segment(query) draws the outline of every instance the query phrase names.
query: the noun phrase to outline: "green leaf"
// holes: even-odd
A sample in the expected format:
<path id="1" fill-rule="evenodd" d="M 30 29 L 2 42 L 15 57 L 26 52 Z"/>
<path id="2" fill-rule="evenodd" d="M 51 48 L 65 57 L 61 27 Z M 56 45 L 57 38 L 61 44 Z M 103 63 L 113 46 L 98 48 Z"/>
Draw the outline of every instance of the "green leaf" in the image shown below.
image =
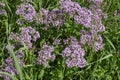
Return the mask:
<path id="1" fill-rule="evenodd" d="M 42 76 L 43 78 L 45 71 L 44 73 L 44 69 L 43 68 L 40 72 L 40 76 L 39 74 L 38 79 L 42 79 Z"/>
<path id="2" fill-rule="evenodd" d="M 13 80 L 18 80 L 16 77 L 6 72 L 0 72 L 0 74 L 8 76 Z"/>
<path id="3" fill-rule="evenodd" d="M 116 48 L 115 47 L 108 37 L 105 36 L 106 39 L 113 49 L 116 51 Z"/>

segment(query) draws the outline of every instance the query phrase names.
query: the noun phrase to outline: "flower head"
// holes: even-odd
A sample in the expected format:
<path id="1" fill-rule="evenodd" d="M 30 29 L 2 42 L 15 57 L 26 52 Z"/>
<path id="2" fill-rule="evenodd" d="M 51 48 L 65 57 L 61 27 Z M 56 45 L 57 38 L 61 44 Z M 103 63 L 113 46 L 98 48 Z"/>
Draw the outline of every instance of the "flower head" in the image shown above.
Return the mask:
<path id="1" fill-rule="evenodd" d="M 31 4 L 21 4 L 16 11 L 17 16 L 18 15 L 21 15 L 24 19 L 30 22 L 32 22 L 34 19 L 36 15 L 36 12 L 34 8 Z"/>
<path id="2" fill-rule="evenodd" d="M 79 44 L 77 40 L 72 40 L 71 44 L 62 51 L 62 57 L 66 59 L 66 64 L 68 67 L 72 67 L 76 66 L 81 68 L 85 66 L 86 64 L 86 60 L 84 58 L 85 53 L 84 49 L 82 49 L 80 44 Z"/>
<path id="3" fill-rule="evenodd" d="M 47 66 L 49 61 L 54 61 L 55 59 L 55 55 L 52 55 L 53 50 L 54 52 L 54 47 L 52 46 L 50 46 L 46 44 L 45 43 L 42 47 L 42 48 L 38 53 L 37 64 L 42 64 L 43 66 Z"/>
<path id="4" fill-rule="evenodd" d="M 25 43 L 25 45 L 28 49 L 32 48 L 32 41 L 36 42 L 35 41 L 39 38 L 40 38 L 40 36 L 39 32 L 35 30 L 31 27 L 23 28 L 24 27 L 20 28 L 20 32 L 21 30 L 20 34 L 18 34 L 11 32 L 10 37 L 9 35 L 9 40 L 13 40 L 17 42 L 18 43 L 20 44 L 18 45 L 24 45 Z"/>

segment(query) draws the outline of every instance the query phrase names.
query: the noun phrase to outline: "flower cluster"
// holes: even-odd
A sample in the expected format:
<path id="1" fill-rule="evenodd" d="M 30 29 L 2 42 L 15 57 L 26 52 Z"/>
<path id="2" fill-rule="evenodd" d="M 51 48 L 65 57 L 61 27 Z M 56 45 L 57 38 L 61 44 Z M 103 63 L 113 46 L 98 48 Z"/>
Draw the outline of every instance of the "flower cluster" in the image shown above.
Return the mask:
<path id="1" fill-rule="evenodd" d="M 96 42 L 97 36 L 100 36 L 99 32 L 101 32 L 105 31 L 105 28 L 101 21 L 102 17 L 106 18 L 106 16 L 102 11 L 100 8 L 101 7 L 96 5 L 98 4 L 93 4 L 93 5 L 91 4 L 89 8 L 91 9 L 84 8 L 86 7 L 81 7 L 77 2 L 73 2 L 70 0 L 62 0 L 64 1 L 60 1 L 60 6 L 63 11 L 64 12 L 70 15 L 70 17 L 74 19 L 74 20 L 77 24 L 81 24 L 85 27 L 91 29 L 85 33 L 83 34 L 85 35 L 82 34 L 80 42 L 82 44 L 88 43 L 88 44 L 91 48 L 92 46 L 95 51 L 101 50 L 103 46 L 102 45 L 102 41 L 98 42 L 97 40 Z M 95 3 L 95 1 L 98 2 L 103 2 L 100 0 L 101 1 L 94 0 Z M 93 45 L 95 42 L 95 47 L 93 47 Z M 100 38 L 102 38 L 101 36 Z"/>
<path id="2" fill-rule="evenodd" d="M 85 26 L 86 27 L 91 27 L 89 26 L 91 22 L 91 16 L 93 15 L 91 11 L 85 8 L 80 6 L 77 2 L 73 2 L 70 0 L 66 0 L 64 1 L 60 1 L 60 6 L 63 11 L 64 12 L 70 15 L 71 18 L 75 18 L 74 19 L 77 24 L 81 24 Z"/>
<path id="3" fill-rule="evenodd" d="M 0 2 L 0 7 L 5 7 L 5 4 L 2 2 Z"/>
<path id="4" fill-rule="evenodd" d="M 4 66 L 1 70 L 1 72 L 5 72 L 9 73 L 14 76 L 18 74 L 19 74 L 16 69 L 14 63 L 14 59 L 11 57 L 6 58 L 2 63 L 2 66 Z M 25 65 L 24 64 L 24 59 L 23 61 L 24 57 L 23 59 L 24 55 L 25 54 L 21 51 L 17 51 L 17 53 L 15 54 L 20 65 L 21 66 Z M 2 75 L 0 76 L 4 78 L 4 80 L 11 80 L 11 78 L 6 75 Z"/>
<path id="5" fill-rule="evenodd" d="M 73 2 L 70 0 L 60 0 L 59 4 L 60 2 L 60 7 L 63 11 L 64 12 L 69 14 L 71 16 L 69 17 L 73 17 L 76 13 L 77 15 L 77 12 L 80 11 L 78 10 L 82 8 L 81 7 L 77 2 Z"/>
<path id="6" fill-rule="evenodd" d="M 46 44 L 45 43 L 42 47 L 42 49 L 38 52 L 38 56 L 37 61 L 36 59 L 37 64 L 42 64 L 43 66 L 47 66 L 49 61 L 54 61 L 55 59 L 55 55 L 53 54 L 54 55 L 50 54 L 54 51 L 54 47 L 52 46 L 50 46 Z"/>
<path id="7" fill-rule="evenodd" d="M 0 15 L 5 14 L 6 14 L 6 11 L 4 10 L 0 10 Z"/>
<path id="8" fill-rule="evenodd" d="M 53 43 L 53 45 L 59 45 L 61 40 L 61 39 L 56 38 Z"/>
<path id="9" fill-rule="evenodd" d="M 41 10 L 40 8 L 39 14 L 40 12 L 42 16 L 39 18 L 37 18 L 38 22 L 40 21 L 41 23 L 46 25 L 47 26 L 51 25 L 59 27 L 64 24 L 64 18 L 62 10 L 59 10 L 55 9 L 51 11 L 47 10 L 46 10 L 42 8 Z"/>
<path id="10" fill-rule="evenodd" d="M 96 4 L 102 4 L 103 0 L 85 0 L 88 2 L 92 2 Z"/>
<path id="11" fill-rule="evenodd" d="M 82 48 L 78 41 L 73 37 L 71 38 L 74 40 L 72 40 L 70 45 L 64 49 L 62 53 L 62 57 L 66 59 L 66 64 L 68 67 L 72 67 L 76 66 L 81 68 L 85 66 L 86 64 L 86 60 L 84 58 L 85 52 L 83 48 L 82 50 Z"/>
<path id="12" fill-rule="evenodd" d="M 12 66 L 9 66 L 5 67 L 5 69 L 3 71 L 8 73 L 12 75 L 13 76 L 17 75 L 16 74 L 16 69 Z M 9 76 L 3 75 L 0 76 L 4 78 L 4 80 L 12 80 Z"/>
<path id="13" fill-rule="evenodd" d="M 15 55 L 20 65 L 23 66 L 24 64 L 24 60 L 23 62 L 24 56 L 24 52 L 21 50 L 16 50 Z M 12 57 L 11 58 L 11 54 L 10 57 L 6 58 L 3 62 L 2 64 L 5 66 L 14 66 L 14 61 Z M 9 50 L 8 49 L 8 51 L 9 51 Z"/>
<path id="14" fill-rule="evenodd" d="M 105 31 L 105 28 L 103 24 L 102 25 L 102 20 L 100 19 L 105 18 L 107 18 L 107 15 L 105 13 L 104 14 L 100 8 L 101 7 L 95 4 L 91 4 L 89 7 L 93 14 L 91 17 L 91 21 L 92 19 L 90 26 L 90 31 L 82 31 L 81 34 L 82 34 L 80 42 L 82 44 L 86 44 L 86 43 L 96 51 L 102 50 L 103 49 L 102 38 L 100 34 L 98 33 L 101 32 Z"/>
<path id="15" fill-rule="evenodd" d="M 101 25 L 99 27 L 105 28 L 104 27 L 102 24 L 100 16 L 104 14 L 102 14 L 102 10 L 100 9 L 95 10 L 97 11 L 94 10 L 96 6 L 97 5 L 93 5 L 95 6 L 90 9 L 84 8 L 86 7 L 81 7 L 77 2 L 73 2 L 70 0 L 66 0 L 64 1 L 60 1 L 60 6 L 63 11 L 64 12 L 70 15 L 70 17 L 74 18 L 74 20 L 77 24 L 81 24 L 85 26 L 86 27 L 94 28 L 93 23 L 96 27 L 96 25 Z"/>
<path id="16" fill-rule="evenodd" d="M 91 47 L 96 51 L 98 51 L 103 49 L 103 47 L 102 40 L 103 42 L 101 35 L 96 35 L 89 32 L 83 31 L 81 31 L 82 37 L 81 35 L 80 44 L 82 45 L 89 44 L 87 45 Z"/>
<path id="17" fill-rule="evenodd" d="M 19 25 L 22 26 L 24 22 L 24 20 L 20 19 L 19 19 L 15 22 Z"/>
<path id="18" fill-rule="evenodd" d="M 25 3 L 27 4 L 21 4 L 16 11 L 17 16 L 18 15 L 21 15 L 24 19 L 30 22 L 32 22 L 34 19 L 36 15 L 36 12 L 34 8 L 31 4 Z"/>
<path id="19" fill-rule="evenodd" d="M 6 14 L 7 13 L 5 9 L 4 10 L 5 4 L 2 2 L 0 2 L 0 15 Z"/>
<path id="20" fill-rule="evenodd" d="M 21 33 L 19 35 L 12 32 L 9 37 L 9 40 L 14 40 L 20 45 L 24 45 L 25 43 L 25 45 L 28 49 L 32 48 L 32 42 L 30 41 L 34 41 L 35 42 L 39 37 L 40 39 L 40 35 L 39 32 L 32 28 L 32 27 L 29 27 L 25 28 L 20 28 Z"/>
<path id="21" fill-rule="evenodd" d="M 60 9 L 47 10 L 42 8 L 38 11 L 40 12 L 36 12 L 34 8 L 29 2 L 31 2 L 31 0 L 25 0 L 26 3 L 19 5 L 16 11 L 16 14 L 23 18 L 21 18 L 17 19 L 17 23 L 22 26 L 24 23 L 25 20 L 28 23 L 30 23 L 34 21 L 38 24 L 37 25 L 41 24 L 45 26 L 44 29 L 49 27 L 52 26 L 56 27 L 59 29 L 64 23 L 66 19 L 65 18 L 66 15 L 64 14 L 68 14 L 67 18 L 69 15 L 71 20 L 72 19 L 75 23 L 79 25 L 83 25 L 86 30 L 82 30 L 80 31 L 81 35 L 80 40 L 79 42 L 75 37 L 71 37 L 65 40 L 61 39 L 58 38 L 54 39 L 53 44 L 53 46 L 51 46 L 45 43 L 42 47 L 40 51 L 38 51 L 38 55 L 36 59 L 35 64 L 39 64 L 44 66 L 44 67 L 48 66 L 48 65 L 50 61 L 54 61 L 56 57 L 55 54 L 52 54 L 55 48 L 59 49 L 62 40 L 64 44 L 62 45 L 67 45 L 63 51 L 62 52 L 62 56 L 65 60 L 67 67 L 78 67 L 82 68 L 86 66 L 86 61 L 84 57 L 85 55 L 85 50 L 82 48 L 86 45 L 87 45 L 91 48 L 93 48 L 96 52 L 103 49 L 103 40 L 101 35 L 99 34 L 104 31 L 105 31 L 105 28 L 103 24 L 102 23 L 102 18 L 106 18 L 106 14 L 103 13 L 100 7 L 103 0 L 86 0 L 91 3 L 89 7 L 90 8 L 82 7 L 78 4 L 80 3 L 74 2 L 71 0 L 61 0 L 59 1 L 60 5 Z M 33 42 L 36 42 L 40 37 L 40 35 L 38 31 L 37 31 L 33 28 L 29 26 L 25 28 L 23 27 L 20 28 L 20 34 L 11 32 L 9 38 L 9 40 L 16 44 L 14 44 L 10 45 L 13 50 L 17 50 L 15 52 L 15 56 L 16 56 L 21 67 L 22 66 L 23 66 L 25 62 L 24 61 L 24 52 L 18 49 L 24 46 L 29 50 L 34 48 L 33 46 Z M 10 55 L 9 57 L 4 60 L 2 64 L 4 66 L 3 67 L 0 71 L 8 72 L 14 76 L 14 75 L 18 74 L 17 70 L 15 69 L 14 60 Z M 6 80 L 11 80 L 8 76 L 2 75 L 0 75 L 1 76 Z M 11 53 L 10 48 L 7 44 L 6 48 L 8 51 L 8 53 Z M 5 13 L 4 10 L 0 10 L 0 14 L 4 14 Z M 0 2 L 0 7 L 4 7 L 5 5 Z M 34 50 L 33 53 L 34 55 Z M 20 0 L 22 1 L 24 0 Z"/>
<path id="22" fill-rule="evenodd" d="M 14 33 L 12 32 L 9 37 L 9 40 L 15 41 L 18 43 L 16 44 L 12 44 L 11 46 L 7 45 L 6 48 L 8 51 L 10 53 L 11 53 L 10 46 L 11 48 L 12 49 L 16 51 L 14 53 L 20 66 L 23 66 L 25 62 L 24 61 L 24 52 L 21 50 L 16 49 L 19 47 L 20 47 L 20 46 L 25 44 L 28 49 L 31 49 L 32 47 L 32 42 L 30 41 L 36 41 L 39 37 L 40 39 L 40 35 L 39 32 L 32 28 L 33 27 L 22 28 L 24 27 L 20 28 L 20 32 L 21 30 L 20 34 Z M 15 65 L 13 57 L 11 57 L 11 54 L 9 54 L 10 56 L 3 61 L 2 64 L 3 68 L 0 70 L 3 72 L 7 72 L 14 76 L 18 74 L 19 74 L 16 69 L 14 63 Z M 11 78 L 5 75 L 1 75 L 1 77 L 2 77 L 6 80 L 11 80 Z"/>
<path id="23" fill-rule="evenodd" d="M 93 15 L 91 11 L 85 8 L 81 8 L 78 13 L 78 14 L 74 16 L 74 19 L 77 24 L 81 24 L 86 27 L 90 27 L 91 21 L 92 21 L 91 16 Z"/>

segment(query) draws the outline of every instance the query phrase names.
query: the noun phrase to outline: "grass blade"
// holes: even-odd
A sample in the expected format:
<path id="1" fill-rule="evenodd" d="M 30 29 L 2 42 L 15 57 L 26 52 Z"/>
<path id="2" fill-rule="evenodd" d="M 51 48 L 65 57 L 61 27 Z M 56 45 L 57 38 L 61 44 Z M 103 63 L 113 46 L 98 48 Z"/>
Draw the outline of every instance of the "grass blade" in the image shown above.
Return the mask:
<path id="1" fill-rule="evenodd" d="M 22 70 L 16 57 L 12 48 L 11 47 L 10 43 L 8 41 L 8 45 L 13 58 L 15 63 L 15 66 L 19 74 L 20 80 L 23 80 Z"/>

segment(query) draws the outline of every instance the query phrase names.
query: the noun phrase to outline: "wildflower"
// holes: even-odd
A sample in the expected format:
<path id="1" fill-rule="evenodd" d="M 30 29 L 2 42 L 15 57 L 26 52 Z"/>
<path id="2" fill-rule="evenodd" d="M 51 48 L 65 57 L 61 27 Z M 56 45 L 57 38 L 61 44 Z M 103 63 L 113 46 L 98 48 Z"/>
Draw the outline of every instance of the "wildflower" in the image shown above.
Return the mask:
<path id="1" fill-rule="evenodd" d="M 72 67 L 76 66 L 82 68 L 86 66 L 86 60 L 83 58 L 71 58 L 73 59 L 68 58 L 66 61 L 67 66 L 71 68 Z"/>
<path id="2" fill-rule="evenodd" d="M 0 7 L 5 7 L 5 4 L 2 2 L 0 2 Z"/>
<path id="3" fill-rule="evenodd" d="M 0 15 L 6 15 L 7 13 L 5 9 L 4 10 L 5 4 L 2 2 L 0 2 Z"/>
<path id="4" fill-rule="evenodd" d="M 86 44 L 90 47 L 94 49 L 96 51 L 102 50 L 103 48 L 103 44 L 102 43 L 103 41 L 101 35 L 96 34 L 96 35 L 92 33 L 89 32 L 85 32 L 85 33 L 81 35 L 80 42 L 81 45 L 85 45 Z"/>
<path id="5" fill-rule="evenodd" d="M 52 25 L 59 28 L 60 26 L 64 24 L 64 18 L 63 14 L 61 10 L 53 9 L 55 10 L 50 11 L 43 9 L 40 10 L 40 11 L 42 18 L 41 17 L 36 19 L 42 22 L 41 23 L 46 25 L 47 26 Z"/>
<path id="6" fill-rule="evenodd" d="M 54 51 L 54 47 L 52 46 L 50 46 L 46 44 L 45 43 L 42 47 L 42 48 L 38 53 L 37 64 L 42 64 L 43 66 L 47 66 L 49 61 L 54 61 L 55 59 L 55 55 L 53 54 L 54 55 L 50 54 Z"/>
<path id="7" fill-rule="evenodd" d="M 15 49 L 15 46 L 13 45 L 12 44 L 9 49 L 9 45 L 7 45 L 6 44 L 6 48 L 9 52 L 10 50 L 10 48 Z"/>
<path id="8" fill-rule="evenodd" d="M 21 4 L 16 11 L 16 12 L 17 15 L 21 15 L 24 19 L 30 22 L 32 22 L 34 19 L 36 15 L 36 12 L 34 8 L 31 4 L 26 4 L 28 3 L 24 4 Z"/>
<path id="9" fill-rule="evenodd" d="M 24 60 L 23 62 L 24 55 L 23 51 L 19 50 L 16 50 L 15 55 L 20 65 L 23 66 L 24 64 Z M 6 58 L 3 62 L 2 65 L 9 66 L 7 65 L 11 66 L 14 66 L 14 59 L 11 57 Z"/>
<path id="10" fill-rule="evenodd" d="M 91 16 L 93 15 L 91 11 L 85 8 L 81 8 L 78 13 L 78 15 L 76 15 L 75 14 L 74 19 L 77 24 L 81 24 L 85 26 L 86 27 L 90 27 L 91 21 L 92 21 Z"/>
<path id="11" fill-rule="evenodd" d="M 62 57 L 66 59 L 66 64 L 68 67 L 72 67 L 76 66 L 82 68 L 83 66 L 84 68 L 86 64 L 86 60 L 84 58 L 85 53 L 84 49 L 82 49 L 80 44 L 76 41 L 73 40 L 69 46 L 65 48 L 62 52 Z"/>
<path id="12" fill-rule="evenodd" d="M 91 10 L 93 14 L 97 15 L 102 19 L 103 18 L 107 18 L 107 14 L 102 11 L 101 6 L 100 6 L 96 4 L 93 4 L 89 5 L 89 7 L 90 11 Z"/>
<path id="13" fill-rule="evenodd" d="M 59 45 L 61 40 L 62 39 L 55 39 L 53 43 L 53 45 Z"/>
<path id="14" fill-rule="evenodd" d="M 7 14 L 5 10 L 0 10 L 0 15 L 4 15 Z"/>
<path id="15" fill-rule="evenodd" d="M 12 75 L 13 76 L 17 74 L 17 70 L 12 66 L 6 66 L 4 70 L 1 70 L 8 73 Z M 5 80 L 11 80 L 11 78 L 9 76 L 5 75 L 1 75 L 4 79 Z"/>
<path id="16" fill-rule="evenodd" d="M 19 74 L 16 69 L 14 64 L 14 60 L 13 57 L 9 57 L 5 59 L 2 63 L 2 67 L 0 71 L 2 72 L 6 72 L 12 75 L 13 76 L 17 75 L 18 74 Z M 21 65 L 19 66 L 23 66 L 24 64 L 24 59 L 23 61 L 24 55 L 23 51 L 17 50 L 16 49 L 15 55 L 19 64 Z M 12 79 L 8 76 L 4 75 L 0 75 L 0 76 L 4 78 L 4 80 L 10 80 Z"/>
<path id="17" fill-rule="evenodd" d="M 19 25 L 23 25 L 24 21 L 21 19 L 19 19 L 15 22 Z"/>
<path id="18" fill-rule="evenodd" d="M 35 42 L 39 37 L 40 39 L 40 35 L 38 31 L 35 31 L 32 27 L 28 27 L 26 28 L 20 28 L 21 33 L 19 34 L 18 34 L 11 32 L 10 37 L 9 35 L 9 40 L 14 40 L 15 41 L 20 45 L 24 45 L 25 43 L 25 45 L 28 49 L 32 48 L 32 42 L 30 41 L 34 41 Z"/>
<path id="19" fill-rule="evenodd" d="M 115 15 L 113 16 L 117 16 L 119 12 L 117 11 L 119 10 L 115 10 L 113 14 Z"/>
<path id="20" fill-rule="evenodd" d="M 70 37 L 66 39 L 63 41 L 65 45 L 66 43 L 67 45 L 71 42 L 77 42 L 77 39 L 75 37 L 71 36 Z"/>
<path id="21" fill-rule="evenodd" d="M 71 18 L 73 18 L 76 23 L 78 24 L 82 24 L 83 26 L 91 28 L 92 30 L 96 29 L 97 31 L 95 32 L 104 31 L 105 29 L 103 23 L 102 25 L 101 16 L 107 17 L 106 16 L 102 11 L 102 10 L 97 7 L 97 5 L 92 5 L 91 4 L 90 9 L 84 8 L 86 7 L 81 7 L 77 2 L 73 2 L 70 0 L 66 0 L 64 1 L 60 1 L 60 6 L 64 13 L 65 13 L 69 14 Z"/>
<path id="22" fill-rule="evenodd" d="M 65 43 L 63 44 L 68 44 L 69 43 L 69 39 L 65 39 L 63 42 Z"/>
<path id="23" fill-rule="evenodd" d="M 60 2 L 60 6 L 64 13 L 66 13 L 70 15 L 70 17 L 74 19 L 74 20 L 77 24 L 81 24 L 85 27 L 90 29 L 90 30 L 86 32 L 86 30 L 84 34 L 83 33 L 80 39 L 81 46 L 82 45 L 88 44 L 90 47 L 93 47 L 94 42 L 95 43 L 95 47 L 97 48 L 94 48 L 96 52 L 97 51 L 102 49 L 102 44 L 102 43 L 95 42 L 97 41 L 95 40 L 98 35 L 100 35 L 97 33 L 105 31 L 105 28 L 101 21 L 102 17 L 105 18 L 107 17 L 107 15 L 103 13 L 101 9 L 100 8 L 100 4 L 99 6 L 97 5 L 102 3 L 102 0 L 91 0 L 96 4 L 91 4 L 89 8 L 91 9 L 84 8 L 86 7 L 81 7 L 77 2 L 73 2 L 70 0 L 66 0 L 62 1 L 62 0 Z M 101 47 L 99 47 L 100 45 Z"/>
<path id="24" fill-rule="evenodd" d="M 6 66 L 8 67 L 5 67 L 4 71 L 10 73 L 11 75 L 15 75 L 16 71 L 14 67 L 10 66 Z"/>
<path id="25" fill-rule="evenodd" d="M 101 43 L 95 42 L 94 49 L 96 52 L 103 49 L 103 44 Z"/>
<path id="26" fill-rule="evenodd" d="M 93 3 L 101 5 L 103 1 L 104 0 L 87 0 L 87 2 L 93 2 Z"/>
<path id="27" fill-rule="evenodd" d="M 85 26 L 86 27 L 90 27 L 91 20 L 91 16 L 93 15 L 91 11 L 85 8 L 80 6 L 77 2 L 73 2 L 70 0 L 66 0 L 64 1 L 60 1 L 60 6 L 63 11 L 64 12 L 70 15 L 71 18 L 74 18 L 74 20 L 77 24 L 81 24 Z"/>
<path id="28" fill-rule="evenodd" d="M 2 64 L 8 66 L 6 65 L 11 65 L 12 66 L 14 62 L 13 58 L 9 57 L 5 59 Z"/>
<path id="29" fill-rule="evenodd" d="M 1 72 L 2 72 L 1 68 L 0 71 Z M 0 76 L 1 77 L 2 77 L 1 73 Z"/>
<path id="30" fill-rule="evenodd" d="M 70 0 L 66 0 L 64 1 L 60 0 L 59 4 L 60 2 L 60 7 L 63 11 L 64 12 L 69 14 L 71 16 L 69 17 L 73 17 L 76 13 L 77 15 L 77 13 L 81 8 L 81 7 L 77 2 L 73 2 Z"/>
<path id="31" fill-rule="evenodd" d="M 89 34 L 82 34 L 80 38 L 80 42 L 83 46 L 84 45 L 89 41 L 91 43 L 92 42 L 91 37 Z M 89 44 L 89 43 L 88 42 L 88 44 Z"/>

